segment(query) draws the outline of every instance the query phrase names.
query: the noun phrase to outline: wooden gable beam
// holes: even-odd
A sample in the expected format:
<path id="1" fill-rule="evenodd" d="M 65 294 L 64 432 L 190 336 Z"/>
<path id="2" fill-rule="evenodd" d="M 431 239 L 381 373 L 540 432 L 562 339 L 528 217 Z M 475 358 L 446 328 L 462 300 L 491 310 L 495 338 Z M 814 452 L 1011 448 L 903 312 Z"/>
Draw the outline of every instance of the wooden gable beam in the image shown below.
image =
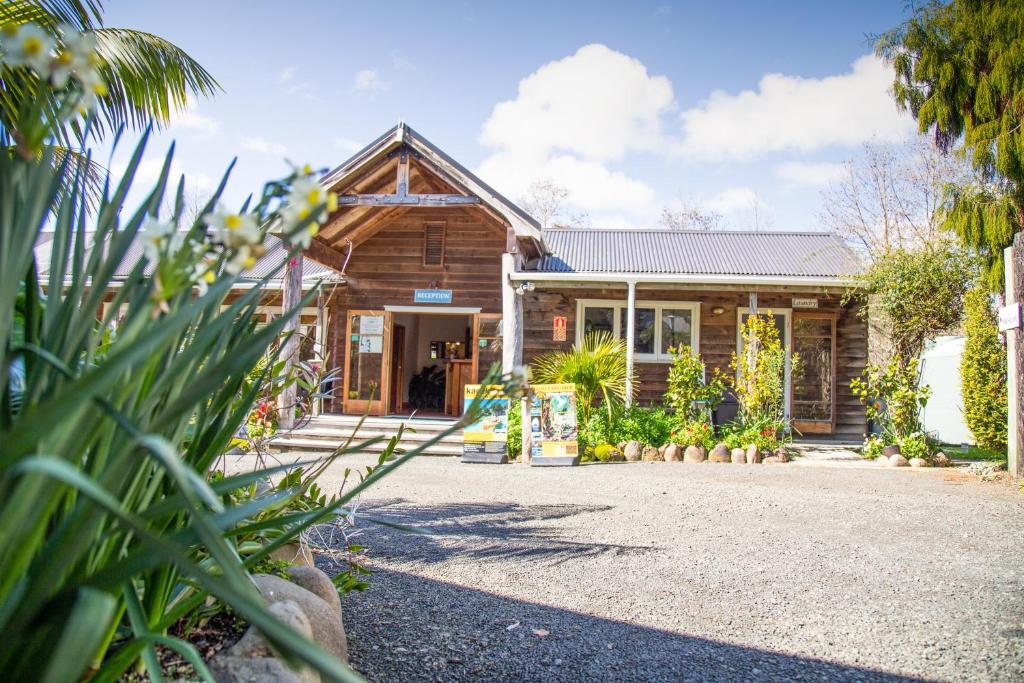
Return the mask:
<path id="1" fill-rule="evenodd" d="M 303 251 L 309 258 L 330 268 L 342 274 L 345 263 L 345 256 L 327 243 L 318 236 L 312 239 L 310 246 Z"/>
<path id="2" fill-rule="evenodd" d="M 342 206 L 431 207 L 445 207 L 478 204 L 482 201 L 478 197 L 470 195 L 433 193 L 429 194 L 418 194 L 410 193 L 410 150 L 406 145 L 398 149 L 398 160 L 396 174 L 396 188 L 394 194 L 343 194 L 338 197 L 338 204 Z"/>

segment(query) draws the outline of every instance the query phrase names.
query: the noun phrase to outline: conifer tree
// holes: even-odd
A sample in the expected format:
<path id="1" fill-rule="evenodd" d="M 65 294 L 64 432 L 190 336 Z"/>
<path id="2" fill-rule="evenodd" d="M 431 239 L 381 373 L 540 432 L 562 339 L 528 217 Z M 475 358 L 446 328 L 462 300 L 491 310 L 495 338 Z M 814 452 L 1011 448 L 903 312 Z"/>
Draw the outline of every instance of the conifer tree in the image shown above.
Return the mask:
<path id="1" fill-rule="evenodd" d="M 969 159 L 978 175 L 978 181 L 948 188 L 943 224 L 957 234 L 964 244 L 976 250 L 984 261 L 984 284 L 996 292 L 1002 289 L 1003 252 L 1024 225 L 1024 18 L 1024 4 L 1018 0 L 955 0 L 945 3 L 934 0 L 914 8 L 911 18 L 879 39 L 875 49 L 895 67 L 894 95 L 898 104 L 916 117 L 921 132 L 932 132 L 937 143 L 944 151 L 959 150 Z"/>
<path id="2" fill-rule="evenodd" d="M 965 317 L 964 324 L 966 339 L 960 367 L 961 391 L 965 421 L 979 446 L 999 452 L 1005 452 L 1007 445 L 1007 396 L 1006 351 L 999 337 L 996 320 L 992 308 L 989 294 L 983 288 L 974 288 L 964 296 Z"/>

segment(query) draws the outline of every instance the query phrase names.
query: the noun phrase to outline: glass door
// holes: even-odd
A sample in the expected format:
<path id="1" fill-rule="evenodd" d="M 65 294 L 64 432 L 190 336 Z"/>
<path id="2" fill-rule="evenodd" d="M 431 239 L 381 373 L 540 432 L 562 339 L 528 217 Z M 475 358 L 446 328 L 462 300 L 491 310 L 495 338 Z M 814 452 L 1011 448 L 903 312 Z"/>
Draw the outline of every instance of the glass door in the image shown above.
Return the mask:
<path id="1" fill-rule="evenodd" d="M 357 310 L 348 312 L 346 330 L 344 391 L 343 412 L 353 414 L 384 415 L 387 401 L 391 343 L 391 322 L 389 313 L 378 310 Z"/>
<path id="2" fill-rule="evenodd" d="M 501 318 L 501 314 L 474 314 L 473 367 L 472 376 L 477 383 L 482 381 L 494 363 L 501 363 L 502 359 Z"/>
<path id="3" fill-rule="evenodd" d="M 794 427 L 798 432 L 814 434 L 830 434 L 834 431 L 835 417 L 836 336 L 835 331 L 835 316 L 831 313 L 793 313 L 792 351 L 797 357 L 792 366 L 792 414 Z"/>

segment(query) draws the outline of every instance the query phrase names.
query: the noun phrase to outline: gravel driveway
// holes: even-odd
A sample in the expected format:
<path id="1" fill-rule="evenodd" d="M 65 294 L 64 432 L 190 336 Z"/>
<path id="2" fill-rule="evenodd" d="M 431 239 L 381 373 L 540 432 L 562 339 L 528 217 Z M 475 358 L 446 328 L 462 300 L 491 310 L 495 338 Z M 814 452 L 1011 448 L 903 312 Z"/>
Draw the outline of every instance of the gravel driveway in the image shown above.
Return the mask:
<path id="1" fill-rule="evenodd" d="M 373 681 L 461 680 L 522 681 L 801 679 L 805 680 L 1024 680 L 1024 496 L 1007 482 L 985 482 L 953 470 L 903 470 L 661 463 L 582 466 L 570 469 L 464 465 L 452 459 L 424 458 L 402 467 L 367 495 L 362 513 L 431 529 L 435 535 L 416 535 L 367 524 L 361 542 L 370 548 L 375 575 L 367 592 L 348 596 L 343 604 L 353 666 Z M 340 479 L 340 465 L 325 478 L 326 488 Z"/>

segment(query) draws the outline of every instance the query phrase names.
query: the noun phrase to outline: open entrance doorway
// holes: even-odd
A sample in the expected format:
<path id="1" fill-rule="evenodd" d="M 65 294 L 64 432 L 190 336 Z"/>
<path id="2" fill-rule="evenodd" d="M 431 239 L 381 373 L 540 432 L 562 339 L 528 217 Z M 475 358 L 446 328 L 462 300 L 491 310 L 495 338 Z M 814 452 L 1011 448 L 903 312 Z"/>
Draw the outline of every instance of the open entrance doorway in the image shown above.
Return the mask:
<path id="1" fill-rule="evenodd" d="M 464 386 L 480 382 L 494 362 L 500 361 L 500 316 L 467 310 L 418 310 L 412 307 L 394 307 L 394 310 L 366 311 L 350 311 L 346 329 L 348 342 L 345 349 L 344 412 L 349 414 L 394 415 L 415 414 L 422 417 L 458 417 L 462 414 Z"/>

